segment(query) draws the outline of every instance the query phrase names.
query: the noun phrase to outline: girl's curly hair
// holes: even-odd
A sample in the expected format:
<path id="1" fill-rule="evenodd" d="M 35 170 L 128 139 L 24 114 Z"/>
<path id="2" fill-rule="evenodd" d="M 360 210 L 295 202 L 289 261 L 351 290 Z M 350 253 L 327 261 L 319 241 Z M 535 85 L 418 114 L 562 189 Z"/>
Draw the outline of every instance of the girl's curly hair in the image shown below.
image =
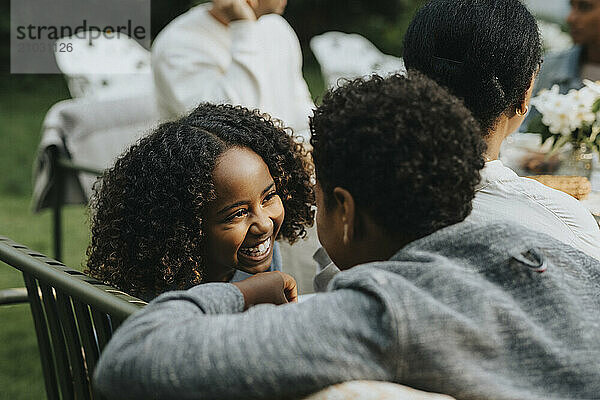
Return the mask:
<path id="1" fill-rule="evenodd" d="M 87 273 L 126 292 L 144 298 L 151 298 L 169 289 L 184 289 L 203 282 L 205 271 L 205 230 L 203 224 L 203 212 L 207 204 L 216 198 L 212 175 L 216 160 L 230 147 L 246 147 L 260 155 L 267 165 L 274 180 L 285 209 L 285 218 L 279 234 L 291 243 L 306 235 L 305 226 L 312 226 L 314 215 L 314 195 L 311 180 L 311 167 L 306 150 L 289 135 L 278 120 L 273 120 L 267 115 L 238 106 L 209 104 L 205 102 L 184 118 L 163 124 L 126 151 L 95 185 L 91 205 L 91 243 L 87 250 Z"/>

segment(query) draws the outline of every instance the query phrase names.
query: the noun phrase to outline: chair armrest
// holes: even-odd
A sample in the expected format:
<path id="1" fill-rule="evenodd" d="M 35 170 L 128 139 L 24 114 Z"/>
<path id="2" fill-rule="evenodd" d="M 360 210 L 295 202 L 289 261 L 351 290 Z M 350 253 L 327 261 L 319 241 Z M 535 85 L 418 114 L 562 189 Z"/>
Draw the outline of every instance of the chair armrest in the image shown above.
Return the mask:
<path id="1" fill-rule="evenodd" d="M 28 296 L 26 288 L 13 288 L 9 289 L 0 290 L 0 305 L 5 305 L 27 303 L 28 301 Z"/>
<path id="2" fill-rule="evenodd" d="M 60 156 L 57 160 L 57 165 L 66 170 L 78 172 L 86 173 L 91 175 L 102 176 L 104 170 L 79 163 L 75 163 L 68 159 L 64 157 Z"/>

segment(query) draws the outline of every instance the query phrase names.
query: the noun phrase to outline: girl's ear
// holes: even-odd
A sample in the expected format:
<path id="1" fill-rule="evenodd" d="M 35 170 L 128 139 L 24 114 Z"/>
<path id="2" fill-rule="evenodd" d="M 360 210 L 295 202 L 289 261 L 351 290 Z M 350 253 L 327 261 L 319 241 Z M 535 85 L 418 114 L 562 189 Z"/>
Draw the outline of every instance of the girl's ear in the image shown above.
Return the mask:
<path id="1" fill-rule="evenodd" d="M 340 187 L 335 187 L 333 190 L 333 194 L 336 204 L 336 211 L 337 217 L 341 220 L 341 224 L 343 229 L 343 243 L 346 245 L 350 243 L 355 237 L 356 230 L 355 229 L 355 225 L 357 221 L 356 216 L 356 211 L 354 198 L 348 190 Z"/>

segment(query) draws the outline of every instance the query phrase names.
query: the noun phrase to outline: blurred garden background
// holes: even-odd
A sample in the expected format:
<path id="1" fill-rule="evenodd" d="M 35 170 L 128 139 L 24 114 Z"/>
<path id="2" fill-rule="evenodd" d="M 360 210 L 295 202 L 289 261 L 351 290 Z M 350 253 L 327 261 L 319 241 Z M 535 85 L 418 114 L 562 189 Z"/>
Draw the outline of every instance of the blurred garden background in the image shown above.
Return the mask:
<path id="1" fill-rule="evenodd" d="M 41 126 L 46 113 L 53 104 L 70 97 L 65 79 L 58 75 L 10 75 L 10 0 L 0 0 L 0 235 L 8 237 L 42 253 L 52 255 L 51 213 L 47 210 L 35 215 L 31 212 L 32 167 L 40 137 Z M 308 46 L 309 39 L 317 34 L 334 30 L 351 33 L 359 33 L 369 39 L 384 53 L 400 56 L 402 36 L 414 12 L 423 0 L 290 0 L 284 15 L 299 35 L 305 57 L 304 74 L 313 95 L 317 100 L 325 88 L 318 65 Z M 0 306 L 0 399 L 36 399 L 45 397 L 43 381 L 33 325 L 28 305 Z M 88 240 L 87 212 L 85 206 L 67 206 L 64 213 L 64 240 L 63 261 L 70 267 L 82 269 Z M 153 0 L 152 5 L 152 33 L 153 37 L 170 21 L 196 3 L 188 0 Z M 21 274 L 12 268 L 0 263 L 0 289 L 23 286 Z"/>

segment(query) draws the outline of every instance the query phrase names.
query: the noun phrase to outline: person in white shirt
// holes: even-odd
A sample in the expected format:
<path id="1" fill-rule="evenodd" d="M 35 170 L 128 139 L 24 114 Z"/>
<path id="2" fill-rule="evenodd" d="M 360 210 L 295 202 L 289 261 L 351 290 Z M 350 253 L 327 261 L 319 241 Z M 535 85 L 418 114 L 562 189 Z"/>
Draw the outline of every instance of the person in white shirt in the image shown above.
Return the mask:
<path id="1" fill-rule="evenodd" d="M 532 229 L 546 233 L 600 260 L 600 230 L 592 215 L 574 198 L 527 178 L 519 177 L 498 160 L 501 143 L 521 125 L 528 111 L 533 85 L 540 66 L 542 53 L 540 36 L 535 19 L 519 0 L 484 0 L 476 2 L 465 0 L 440 0 L 431 2 L 418 11 L 408 29 L 404 39 L 404 60 L 407 68 L 415 68 L 435 79 L 463 100 L 483 129 L 487 146 L 485 154 L 486 165 L 481 174 L 482 179 L 473 202 L 473 211 L 467 219 L 476 222 L 499 220 L 514 221 Z"/>
<path id="2" fill-rule="evenodd" d="M 302 57 L 298 38 L 289 24 L 280 16 L 286 5 L 286 0 L 216 0 L 194 7 L 170 23 L 157 37 L 152 47 L 152 62 L 159 109 L 164 120 L 174 118 L 197 106 L 200 102 L 226 103 L 259 109 L 283 121 L 284 125 L 292 128 L 295 134 L 309 139 L 308 119 L 314 105 L 302 74 Z"/>

